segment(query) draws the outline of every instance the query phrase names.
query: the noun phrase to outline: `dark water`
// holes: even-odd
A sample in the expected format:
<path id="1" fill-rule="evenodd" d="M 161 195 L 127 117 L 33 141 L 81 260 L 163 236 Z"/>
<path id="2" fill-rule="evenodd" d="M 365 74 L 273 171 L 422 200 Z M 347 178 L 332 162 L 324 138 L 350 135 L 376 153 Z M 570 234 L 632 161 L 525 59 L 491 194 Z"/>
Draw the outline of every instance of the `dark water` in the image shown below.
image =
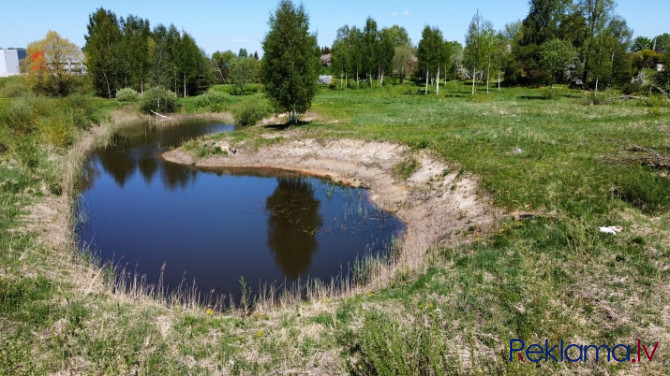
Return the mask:
<path id="1" fill-rule="evenodd" d="M 114 136 L 111 145 L 93 152 L 86 164 L 87 178 L 83 181 L 80 202 L 80 221 L 77 232 L 82 246 L 87 246 L 105 262 L 111 261 L 118 267 L 146 276 L 149 283 L 156 284 L 164 264 L 163 283 L 167 289 L 196 284 L 200 291 L 217 294 L 238 296 L 242 276 L 255 292 L 260 285 L 318 278 L 324 280 L 347 274 L 357 257 L 386 252 L 389 244 L 404 228 L 403 222 L 371 205 L 366 190 L 339 186 L 323 180 L 274 171 L 254 170 L 202 170 L 161 161 L 156 154 L 180 144 L 183 140 L 214 132 L 231 131 L 233 126 L 200 122 L 160 128 L 142 125 L 124 130 Z"/>

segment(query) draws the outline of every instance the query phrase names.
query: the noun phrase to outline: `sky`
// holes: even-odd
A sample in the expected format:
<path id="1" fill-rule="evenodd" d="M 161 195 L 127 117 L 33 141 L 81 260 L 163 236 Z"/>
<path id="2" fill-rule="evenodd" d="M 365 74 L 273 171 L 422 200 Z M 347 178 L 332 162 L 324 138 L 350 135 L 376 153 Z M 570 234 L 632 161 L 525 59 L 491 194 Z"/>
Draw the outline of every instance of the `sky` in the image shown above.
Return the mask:
<path id="1" fill-rule="evenodd" d="M 160 23 L 167 25 L 172 24 L 194 37 L 198 45 L 209 55 L 216 51 L 247 49 L 250 54 L 256 51 L 262 56 L 261 43 L 268 30 L 269 15 L 276 10 L 279 0 L 161 0 L 78 0 L 45 0 L 21 1 L 0 0 L 3 17 L 0 23 L 0 48 L 25 47 L 32 41 L 43 39 L 49 30 L 53 30 L 77 45 L 84 46 L 89 15 L 101 7 L 113 11 L 119 18 L 132 14 L 149 20 L 152 28 Z M 293 0 L 296 5 L 302 3 L 310 18 L 310 30 L 317 33 L 319 46 L 331 46 L 338 29 L 346 24 L 362 28 L 367 17 L 372 17 L 381 29 L 395 24 L 405 27 L 413 43 L 419 42 L 422 29 L 427 25 L 439 27 L 446 39 L 464 43 L 464 36 L 470 21 L 477 10 L 500 31 L 506 24 L 525 18 L 529 9 L 529 0 L 335 0 Z M 614 12 L 624 18 L 636 36 L 654 37 L 665 32 L 670 33 L 670 0 L 619 0 Z"/>

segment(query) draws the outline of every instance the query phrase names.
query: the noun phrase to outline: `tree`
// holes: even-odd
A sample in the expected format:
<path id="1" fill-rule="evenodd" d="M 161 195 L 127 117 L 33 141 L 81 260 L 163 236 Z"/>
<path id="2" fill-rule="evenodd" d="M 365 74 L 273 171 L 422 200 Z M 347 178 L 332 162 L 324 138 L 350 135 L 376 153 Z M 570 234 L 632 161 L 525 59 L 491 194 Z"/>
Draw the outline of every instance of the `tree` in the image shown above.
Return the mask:
<path id="1" fill-rule="evenodd" d="M 141 92 L 144 92 L 144 85 L 149 79 L 151 68 L 151 62 L 149 50 L 149 42 L 151 33 L 150 28 L 149 21 L 135 16 L 129 16 L 125 19 L 122 18 L 120 22 L 122 34 L 122 45 L 123 55 L 127 65 L 128 72 L 130 77 L 131 85 Z"/>
<path id="2" fill-rule="evenodd" d="M 539 62 L 540 58 L 540 46 L 547 41 L 556 38 L 562 38 L 561 31 L 561 26 L 565 19 L 573 0 L 530 0 L 530 7 L 528 15 L 522 22 L 521 30 L 512 41 L 512 50 L 505 68 L 505 82 L 537 85 L 550 80 L 547 72 L 543 71 Z"/>
<path id="3" fill-rule="evenodd" d="M 379 33 L 378 41 L 375 50 L 376 63 L 378 67 L 378 72 L 379 86 L 383 86 L 384 77 L 387 71 L 392 71 L 392 64 L 395 51 L 393 37 L 388 31 L 390 29 L 382 29 Z"/>
<path id="4" fill-rule="evenodd" d="M 365 26 L 363 30 L 360 47 L 360 52 L 362 56 L 362 63 L 363 69 L 366 73 L 371 88 L 372 84 L 373 73 L 377 67 L 377 58 L 376 53 L 378 48 L 379 38 L 379 34 L 377 28 L 377 23 L 371 17 L 367 17 Z"/>
<path id="5" fill-rule="evenodd" d="M 113 12 L 100 8 L 97 11 L 89 16 L 89 21 L 87 28 L 88 33 L 85 37 L 86 43 L 83 49 L 86 56 L 86 62 L 87 72 L 90 76 L 97 93 L 108 98 L 113 98 L 118 89 L 117 84 L 119 73 L 119 63 L 124 60 L 120 58 L 120 51 L 119 47 L 122 36 L 116 16 Z"/>
<path id="6" fill-rule="evenodd" d="M 232 60 L 236 57 L 235 53 L 230 50 L 227 50 L 223 52 L 216 51 L 212 56 L 212 59 L 214 62 L 222 82 L 222 83 L 226 84 L 229 79 L 229 65 Z"/>
<path id="7" fill-rule="evenodd" d="M 249 57 L 245 58 L 236 58 L 231 61 L 229 66 L 230 80 L 239 90 L 241 96 L 243 93 L 243 89 L 245 84 L 253 82 L 257 75 L 257 63 L 253 57 Z"/>
<path id="8" fill-rule="evenodd" d="M 262 43 L 264 54 L 261 66 L 261 78 L 266 91 L 277 106 L 286 111 L 290 112 L 292 122 L 297 125 L 297 114 L 305 111 L 311 106 L 311 102 L 317 91 L 317 78 L 321 68 L 320 57 L 320 51 L 316 40 L 316 36 L 309 33 L 309 19 L 302 6 L 296 8 L 290 0 L 281 0 L 275 14 L 270 16 L 270 30 Z"/>
<path id="9" fill-rule="evenodd" d="M 66 96 L 74 92 L 79 83 L 78 77 L 82 76 L 84 69 L 84 56 L 80 48 L 54 31 L 49 31 L 44 39 L 30 43 L 27 47 L 26 70 L 25 81 L 34 92 L 57 96 Z"/>
<path id="10" fill-rule="evenodd" d="M 612 19 L 612 13 L 614 6 L 614 0 L 580 0 L 578 6 L 583 14 L 586 21 L 587 31 L 586 40 L 584 44 L 583 53 L 584 64 L 583 81 L 586 83 L 591 71 L 597 71 L 602 69 L 601 65 L 605 61 L 600 54 L 602 52 L 598 44 L 598 40 L 601 35 L 606 29 L 610 20 Z"/>
<path id="11" fill-rule="evenodd" d="M 381 29 L 389 35 L 393 43 L 394 47 L 398 47 L 403 46 L 411 47 L 411 40 L 406 29 L 403 26 L 394 25 L 389 28 Z"/>
<path id="12" fill-rule="evenodd" d="M 240 58 L 244 58 L 248 57 L 248 53 L 246 49 L 242 48 L 241 48 L 238 53 L 238 56 L 236 56 Z"/>
<path id="13" fill-rule="evenodd" d="M 396 46 L 395 49 L 392 64 L 395 73 L 397 74 L 401 81 L 401 84 L 404 84 L 406 77 L 412 75 L 415 64 L 416 57 L 414 52 L 412 48 L 408 46 Z"/>
<path id="14" fill-rule="evenodd" d="M 348 80 L 348 74 L 352 67 L 352 54 L 353 44 L 351 38 L 351 30 L 347 24 L 337 30 L 337 34 L 332 47 L 330 50 L 331 54 L 332 68 L 332 73 L 335 75 L 340 74 L 340 83 L 344 82 L 346 88 Z"/>
<path id="15" fill-rule="evenodd" d="M 445 46 L 444 39 L 440 30 L 436 27 L 432 27 L 426 26 L 422 32 L 422 38 L 418 46 L 417 55 L 419 68 L 418 73 L 423 77 L 425 73 L 426 84 L 425 85 L 425 94 L 427 94 L 428 87 L 430 79 L 436 81 L 436 90 L 439 94 L 439 88 L 440 72 L 443 64 L 446 60 Z"/>
<path id="16" fill-rule="evenodd" d="M 656 51 L 665 53 L 666 55 L 670 53 L 670 34 L 666 33 L 665 33 L 655 37 L 653 43 L 652 48 Z"/>
<path id="17" fill-rule="evenodd" d="M 477 70 L 478 65 L 481 68 L 487 55 L 487 43 L 486 32 L 490 27 L 490 23 L 483 18 L 478 11 L 473 17 L 468 29 L 466 36 L 466 46 L 464 52 L 465 62 L 468 67 L 472 66 L 472 96 L 476 92 Z"/>
<path id="18" fill-rule="evenodd" d="M 558 39 L 552 39 L 541 46 L 541 58 L 540 63 L 545 70 L 550 73 L 551 79 L 550 84 L 551 82 L 550 90 L 553 90 L 553 84 L 557 79 L 560 80 L 563 78 L 565 73 L 568 68 L 569 64 L 573 63 L 577 57 L 577 53 L 575 49 L 569 41 Z"/>
<path id="19" fill-rule="evenodd" d="M 632 44 L 631 51 L 634 52 L 639 52 L 639 51 L 652 48 L 652 41 L 648 38 L 643 36 L 639 36 L 637 37 L 636 37 Z"/>

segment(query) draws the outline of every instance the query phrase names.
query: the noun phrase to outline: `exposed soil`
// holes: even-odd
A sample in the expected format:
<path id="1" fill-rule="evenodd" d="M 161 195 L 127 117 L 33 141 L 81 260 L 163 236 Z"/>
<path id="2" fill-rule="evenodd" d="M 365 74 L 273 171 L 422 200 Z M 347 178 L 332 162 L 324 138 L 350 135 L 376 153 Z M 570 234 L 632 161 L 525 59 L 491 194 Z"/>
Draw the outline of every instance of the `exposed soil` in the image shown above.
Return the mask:
<path id="1" fill-rule="evenodd" d="M 472 176 L 462 175 L 456 165 L 448 165 L 439 158 L 425 151 L 412 151 L 406 146 L 384 142 L 375 142 L 349 139 L 333 140 L 296 139 L 264 147 L 257 150 L 242 143 L 233 145 L 226 141 L 217 141 L 215 145 L 228 153 L 198 158 L 181 148 L 164 153 L 161 157 L 170 162 L 208 169 L 213 168 L 231 169 L 250 168 L 277 169 L 293 171 L 308 175 L 327 178 L 344 184 L 368 188 L 373 202 L 380 207 L 395 214 L 406 223 L 407 229 L 397 262 L 388 271 L 409 267 L 413 269 L 419 266 L 428 248 L 439 243 L 452 245 L 469 240 L 466 234 L 477 233 L 491 223 L 494 217 L 494 211 L 478 193 L 476 181 Z M 396 166 L 411 156 L 419 161 L 419 166 L 406 180 L 402 180 L 393 173 Z M 390 276 L 394 273 L 383 273 Z"/>

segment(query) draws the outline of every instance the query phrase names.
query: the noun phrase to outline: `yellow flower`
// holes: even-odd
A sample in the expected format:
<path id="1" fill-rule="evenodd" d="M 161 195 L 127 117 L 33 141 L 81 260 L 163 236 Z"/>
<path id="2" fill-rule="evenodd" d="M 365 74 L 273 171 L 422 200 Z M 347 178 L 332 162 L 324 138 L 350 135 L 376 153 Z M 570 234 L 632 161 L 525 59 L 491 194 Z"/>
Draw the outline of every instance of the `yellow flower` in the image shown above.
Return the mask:
<path id="1" fill-rule="evenodd" d="M 264 330 L 260 329 L 255 333 L 255 335 L 258 339 L 259 338 L 264 334 Z"/>
<path id="2" fill-rule="evenodd" d="M 211 314 L 212 316 L 214 312 L 211 308 L 207 308 L 205 312 L 206 314 L 211 316 Z"/>

